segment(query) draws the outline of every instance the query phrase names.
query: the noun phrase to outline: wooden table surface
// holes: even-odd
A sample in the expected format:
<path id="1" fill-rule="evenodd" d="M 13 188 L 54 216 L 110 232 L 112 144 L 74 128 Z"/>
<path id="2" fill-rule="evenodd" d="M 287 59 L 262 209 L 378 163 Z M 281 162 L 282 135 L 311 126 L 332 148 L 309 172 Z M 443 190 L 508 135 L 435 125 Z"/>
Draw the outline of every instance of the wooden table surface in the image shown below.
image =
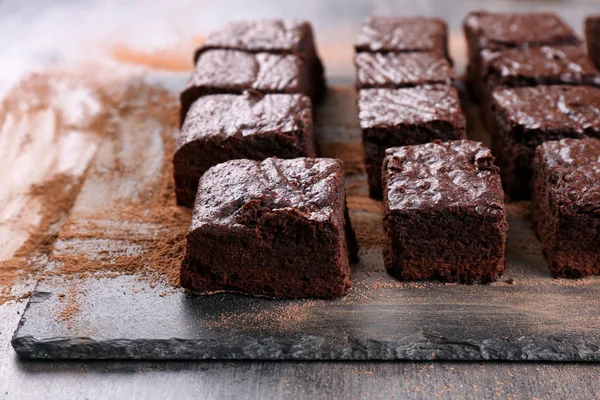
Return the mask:
<path id="1" fill-rule="evenodd" d="M 225 0 L 217 2 L 184 0 L 157 2 L 81 1 L 36 1 L 0 0 L 0 23 L 3 39 L 0 49 L 0 97 L 15 96 L 14 86 L 33 80 L 30 74 L 51 69 L 102 64 L 104 69 L 119 64 L 113 75 L 146 76 L 158 73 L 168 76 L 182 74 L 191 67 L 191 51 L 206 32 L 233 18 L 266 16 L 299 17 L 313 22 L 319 47 L 331 82 L 350 82 L 353 78 L 352 43 L 361 19 L 370 14 L 415 14 L 440 16 L 448 21 L 452 32 L 450 46 L 459 68 L 464 68 L 460 54 L 465 54 L 459 21 L 472 9 L 555 10 L 580 33 L 584 16 L 593 12 L 600 13 L 600 5 L 593 1 L 433 1 L 337 1 L 306 0 L 301 2 L 269 0 L 252 2 Z M 593 364 L 475 363 L 452 363 L 364 362 L 360 363 L 204 362 L 40 362 L 19 360 L 10 346 L 10 340 L 26 302 L 10 301 L 0 305 L 0 398 L 204 398 L 536 398 L 600 398 L 600 366 Z M 0 156 L 0 260 L 8 259 L 27 239 L 40 220 L 42 205 L 29 195 L 31 187 L 66 171 L 73 176 L 82 175 L 93 156 L 96 145 L 93 139 L 82 140 L 76 131 L 61 136 L 56 133 L 61 128 L 46 118 L 44 106 L 69 108 L 63 89 L 54 91 L 51 99 L 20 98 L 18 105 L 26 104 L 37 113 L 23 117 L 23 111 L 4 103 L 0 123 L 0 151 L 9 152 Z M 35 278 L 21 280 L 12 290 L 15 296 L 29 293 Z M 93 112 L 93 105 L 87 104 L 82 114 L 70 115 L 74 120 Z M 25 152 L 13 151 L 26 141 Z"/>

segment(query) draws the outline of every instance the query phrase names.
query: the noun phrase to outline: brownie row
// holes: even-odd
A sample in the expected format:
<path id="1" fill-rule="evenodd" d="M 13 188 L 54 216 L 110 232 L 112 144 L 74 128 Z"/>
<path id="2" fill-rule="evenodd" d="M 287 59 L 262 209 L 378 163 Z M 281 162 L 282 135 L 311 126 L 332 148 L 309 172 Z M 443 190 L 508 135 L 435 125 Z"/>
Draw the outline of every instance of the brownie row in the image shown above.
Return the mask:
<path id="1" fill-rule="evenodd" d="M 474 96 L 480 100 L 483 119 L 491 135 L 493 152 L 497 158 L 506 192 L 513 198 L 528 199 L 531 194 L 532 165 L 536 147 L 545 141 L 571 137 L 600 136 L 600 117 L 597 113 L 600 103 L 600 75 L 574 31 L 556 15 L 551 13 L 536 13 L 508 14 L 479 11 L 470 13 L 464 21 L 464 30 L 468 45 L 469 63 L 467 70 L 468 83 Z"/>
<path id="2" fill-rule="evenodd" d="M 182 126 L 173 160 L 177 202 L 193 209 L 192 223 L 186 236 L 185 254 L 181 267 L 181 285 L 196 292 L 230 291 L 270 297 L 336 297 L 345 295 L 351 286 L 349 262 L 357 257 L 357 248 L 346 205 L 342 163 L 338 160 L 317 158 L 313 127 L 312 106 L 325 95 L 324 69 L 316 53 L 310 25 L 306 22 L 271 20 L 236 21 L 209 35 L 204 45 L 196 52 L 194 72 L 181 97 Z"/>
<path id="3" fill-rule="evenodd" d="M 174 158 L 174 171 L 178 204 L 193 207 L 200 177 L 212 166 L 228 160 L 242 158 L 260 160 L 275 156 L 282 158 L 317 157 L 313 135 L 312 105 L 323 97 L 326 90 L 323 65 L 316 53 L 311 25 L 303 21 L 261 20 L 242 20 L 227 24 L 224 28 L 209 34 L 204 44 L 196 51 L 194 71 L 181 95 L 181 132 Z"/>
<path id="4" fill-rule="evenodd" d="M 600 273 L 600 141 L 593 138 L 600 138 L 600 75 L 574 31 L 556 15 L 547 13 L 503 14 L 478 11 L 469 14 L 463 23 L 468 45 L 469 59 L 467 77 L 472 93 L 480 100 L 483 118 L 491 135 L 493 153 L 497 158 L 506 192 L 513 198 L 522 199 L 532 198 L 533 220 L 553 276 L 574 278 Z M 597 58 L 600 40 L 599 17 L 589 17 L 585 23 L 589 55 Z"/>
<path id="5" fill-rule="evenodd" d="M 448 55 L 447 42 L 447 26 L 442 20 L 435 18 L 413 17 L 370 17 L 362 25 L 355 49 L 356 84 L 359 119 L 365 151 L 365 160 L 370 196 L 377 199 L 382 199 L 382 166 L 387 148 L 426 143 L 436 140 L 466 139 L 466 120 L 461 108 L 457 91 L 453 86 L 456 76 Z"/>

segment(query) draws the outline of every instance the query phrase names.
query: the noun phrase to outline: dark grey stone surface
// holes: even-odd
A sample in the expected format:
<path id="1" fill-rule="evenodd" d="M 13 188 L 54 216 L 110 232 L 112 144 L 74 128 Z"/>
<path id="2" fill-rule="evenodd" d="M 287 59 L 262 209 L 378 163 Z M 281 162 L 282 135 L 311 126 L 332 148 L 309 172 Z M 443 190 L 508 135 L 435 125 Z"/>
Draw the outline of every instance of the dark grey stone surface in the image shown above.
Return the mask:
<path id="1" fill-rule="evenodd" d="M 525 213 L 527 202 L 508 206 L 511 235 L 507 251 L 507 272 L 502 281 L 489 285 L 467 285 L 428 283 L 409 284 L 397 282 L 383 270 L 379 253 L 374 249 L 361 252 L 362 261 L 352 270 L 354 287 L 346 298 L 337 300 L 276 301 L 231 294 L 196 296 L 158 285 L 152 288 L 149 283 L 131 276 L 66 280 L 60 277 L 50 277 L 39 282 L 11 343 L 19 355 L 28 358 L 77 359 L 246 359 L 273 360 L 487 360 L 600 361 L 600 279 L 596 277 L 578 281 L 552 279 L 549 275 Z M 67 302 L 58 295 L 68 293 L 76 287 L 78 310 L 68 321 L 61 319 Z M 354 219 L 371 218 L 364 211 L 351 213 Z"/>

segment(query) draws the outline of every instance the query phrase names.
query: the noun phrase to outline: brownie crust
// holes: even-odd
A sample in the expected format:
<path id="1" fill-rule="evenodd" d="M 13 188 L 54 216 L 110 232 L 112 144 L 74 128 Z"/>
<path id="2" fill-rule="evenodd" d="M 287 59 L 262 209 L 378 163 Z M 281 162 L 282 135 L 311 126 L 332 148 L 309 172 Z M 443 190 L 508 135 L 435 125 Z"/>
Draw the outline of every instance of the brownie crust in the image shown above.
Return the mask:
<path id="1" fill-rule="evenodd" d="M 371 16 L 364 21 L 361 27 L 355 47 L 356 52 L 375 52 L 379 53 L 400 52 L 436 52 L 448 58 L 447 45 L 447 24 L 439 18 L 417 17 L 405 17 Z"/>
<path id="2" fill-rule="evenodd" d="M 474 283 L 485 283 L 497 280 L 504 270 L 504 254 L 507 226 L 500 176 L 491 152 L 480 143 L 466 140 L 461 140 L 392 148 L 387 150 L 383 168 L 384 192 L 384 226 L 387 238 L 384 254 L 385 265 L 389 273 L 403 280 L 439 280 L 449 282 Z"/>
<path id="3" fill-rule="evenodd" d="M 303 95 L 274 94 L 264 95 L 254 92 L 246 92 L 241 95 L 211 95 L 202 97 L 193 103 L 181 130 L 173 160 L 177 202 L 188 207 L 193 206 L 200 177 L 212 166 L 233 159 L 243 158 L 259 160 L 275 156 L 282 158 L 315 157 L 312 114 L 310 99 Z"/>
<path id="4" fill-rule="evenodd" d="M 547 258 L 552 276 L 563 278 L 579 278 L 591 275 L 600 275 L 600 140 L 589 138 L 584 139 L 567 139 L 545 142 L 537 148 L 534 161 L 535 183 L 532 198 L 532 217 L 545 254 Z"/>
<path id="5" fill-rule="evenodd" d="M 534 13 L 496 13 L 484 11 L 473 11 L 468 14 L 463 22 L 463 28 L 466 36 L 469 62 L 467 68 L 467 80 L 475 96 L 480 94 L 476 89 L 477 81 L 482 74 L 482 67 L 481 52 L 485 49 L 492 51 L 499 51 L 512 48 L 522 49 L 547 45 L 579 45 L 581 41 L 572 29 L 557 15 L 553 13 L 538 12 Z"/>
<path id="6" fill-rule="evenodd" d="M 506 88 L 496 89 L 492 95 L 491 115 L 492 123 L 492 148 L 500 168 L 505 189 L 508 195 L 516 199 L 528 199 L 531 194 L 532 163 L 536 147 L 546 141 L 567 138 L 600 137 L 600 88 L 585 86 L 570 86 L 558 85 L 517 88 Z"/>
<path id="7" fill-rule="evenodd" d="M 370 196 L 377 199 L 382 199 L 381 169 L 386 150 L 391 147 L 426 143 L 436 140 L 443 141 L 466 138 L 466 119 L 461 110 L 458 94 L 455 88 L 450 86 L 435 85 L 411 88 L 391 89 L 368 89 L 360 90 L 358 96 L 359 119 L 365 150 L 365 163 L 368 177 Z"/>
<path id="8" fill-rule="evenodd" d="M 357 90 L 368 88 L 398 88 L 437 84 L 452 85 L 456 77 L 454 70 L 447 59 L 438 53 L 433 52 L 395 53 L 363 53 L 355 54 L 354 62 L 356 69 L 356 86 Z"/>
<path id="9" fill-rule="evenodd" d="M 299 158 L 290 160 L 272 158 L 262 161 L 234 160 L 212 167 L 201 178 L 190 229 L 187 234 L 184 260 L 181 269 L 181 286 L 202 294 L 220 291 L 228 291 L 275 298 L 301 298 L 306 297 L 331 298 L 345 295 L 351 287 L 349 261 L 356 253 L 355 241 L 347 216 L 342 164 L 339 160 Z"/>
<path id="10" fill-rule="evenodd" d="M 235 50 L 210 50 L 201 54 L 194 68 L 192 75 L 180 97 L 181 103 L 181 117 L 182 125 L 192 103 L 202 96 L 212 94 L 240 94 L 244 91 L 251 89 L 263 93 L 301 93 L 310 96 L 314 94 L 311 85 L 309 72 L 300 57 L 293 55 L 286 55 L 263 53 L 254 54 Z"/>
<path id="11" fill-rule="evenodd" d="M 213 49 L 221 49 L 240 50 L 245 52 L 254 53 L 289 54 L 298 56 L 304 60 L 310 71 L 310 78 L 314 92 L 313 101 L 320 102 L 326 93 L 326 84 L 323 65 L 318 55 L 315 47 L 313 30 L 311 24 L 306 21 L 298 20 L 264 19 L 256 19 L 254 20 L 239 20 L 230 22 L 220 29 L 210 33 L 203 45 L 196 52 L 194 56 L 195 63 L 203 52 Z"/>

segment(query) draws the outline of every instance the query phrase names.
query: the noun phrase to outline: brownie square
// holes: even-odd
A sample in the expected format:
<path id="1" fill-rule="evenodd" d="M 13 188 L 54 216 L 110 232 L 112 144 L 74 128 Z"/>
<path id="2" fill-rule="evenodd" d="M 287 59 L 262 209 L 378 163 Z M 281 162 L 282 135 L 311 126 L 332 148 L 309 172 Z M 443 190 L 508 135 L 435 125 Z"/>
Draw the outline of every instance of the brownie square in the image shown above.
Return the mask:
<path id="1" fill-rule="evenodd" d="M 277 94 L 264 95 L 253 92 L 246 92 L 241 95 L 215 95 L 203 96 L 193 103 L 182 127 L 173 160 L 177 199 L 178 203 L 189 207 L 193 205 L 200 177 L 212 166 L 232 159 L 243 158 L 259 160 L 275 156 L 282 158 L 315 157 L 311 103 L 305 95 Z"/>
<path id="2" fill-rule="evenodd" d="M 346 206 L 342 164 L 339 160 L 299 158 L 288 160 L 270 158 L 262 161 L 234 160 L 211 167 L 201 178 L 190 228 L 186 237 L 185 254 L 181 269 L 181 286 L 200 293 L 227 291 L 277 298 L 300 298 L 304 297 L 331 298 L 346 295 L 351 285 L 349 259 L 356 256 L 356 245 Z"/>
<path id="3" fill-rule="evenodd" d="M 312 25 L 306 21 L 296 20 L 266 19 L 257 19 L 255 20 L 244 20 L 232 21 L 220 29 L 212 32 L 208 35 L 202 47 L 197 50 L 194 58 L 195 62 L 202 52 L 211 49 L 222 49 L 241 50 L 246 52 L 257 53 L 291 54 L 299 56 L 305 60 L 310 70 L 311 81 L 314 88 L 315 96 L 312 100 L 318 102 L 325 95 L 326 85 L 323 66 L 315 47 Z"/>
<path id="4" fill-rule="evenodd" d="M 496 13 L 484 11 L 475 11 L 469 13 L 464 21 L 463 26 L 467 41 L 469 63 L 467 69 L 467 77 L 470 84 L 474 85 L 481 73 L 481 51 L 485 49 L 496 51 L 511 48 L 522 48 L 537 47 L 545 45 L 568 45 L 581 44 L 580 40 L 572 29 L 554 13 L 537 12 L 533 13 Z"/>
<path id="5" fill-rule="evenodd" d="M 448 58 L 447 43 L 447 24 L 442 20 L 437 18 L 421 17 L 395 17 L 371 16 L 364 21 L 361 27 L 355 47 L 357 52 L 377 52 L 381 53 L 396 52 L 436 52 Z"/>
<path id="6" fill-rule="evenodd" d="M 388 53 L 368 53 L 364 52 L 355 54 L 354 62 L 356 69 L 356 89 L 375 88 L 394 88 L 411 87 L 430 84 L 441 84 L 452 85 L 456 77 L 454 70 L 447 59 L 438 53 L 432 52 Z"/>
<path id="7" fill-rule="evenodd" d="M 462 140 L 392 148 L 387 150 L 383 168 L 384 194 L 384 226 L 387 238 L 384 254 L 385 265 L 390 274 L 402 280 L 435 280 L 466 283 L 484 283 L 494 281 L 504 272 L 504 254 L 507 226 L 500 176 L 491 152 L 479 142 Z"/>
<path id="8" fill-rule="evenodd" d="M 492 95 L 491 115 L 492 129 L 492 149 L 497 159 L 506 192 L 513 198 L 528 199 L 531 193 L 532 163 L 536 147 L 546 141 L 567 138 L 600 137 L 600 88 L 586 86 L 570 86 L 558 85 L 518 88 L 508 88 L 496 89 Z"/>
<path id="9" fill-rule="evenodd" d="M 359 119 L 365 150 L 365 164 L 368 175 L 370 196 L 379 200 L 382 196 L 381 173 L 381 168 L 386 149 L 391 147 L 426 143 L 436 140 L 449 140 L 466 138 L 466 120 L 461 108 L 457 91 L 453 86 L 434 85 L 410 88 L 390 89 L 364 89 L 359 91 L 358 96 Z"/>
<path id="10" fill-rule="evenodd" d="M 600 69 L 600 15 L 591 15 L 586 18 L 584 26 L 586 42 L 587 44 L 588 53 L 593 62 L 598 69 Z"/>
<path id="11" fill-rule="evenodd" d="M 232 93 L 239 94 L 246 90 L 251 89 L 264 93 L 302 93 L 309 96 L 313 94 L 307 69 L 300 57 L 293 55 L 285 55 L 265 53 L 250 53 L 233 50 L 208 50 L 200 55 L 185 89 L 181 94 L 181 120 L 182 124 L 192 103 L 202 96 L 210 94 Z"/>
<path id="12" fill-rule="evenodd" d="M 548 260 L 551 273 L 554 277 L 578 278 L 590 275 L 600 275 L 600 141 L 592 138 L 584 139 L 567 139 L 545 142 L 537 148 L 534 161 L 535 179 L 533 194 L 533 210 L 532 215 L 543 250 Z"/>
<path id="13" fill-rule="evenodd" d="M 480 79 L 475 84 L 479 95 L 483 98 L 489 98 L 489 94 L 494 87 L 500 86 L 515 87 L 564 84 L 600 86 L 600 72 L 596 69 L 582 46 L 574 45 L 566 46 L 549 46 L 533 47 L 525 49 L 508 49 L 497 51 L 483 50 L 481 54 L 482 65 Z"/>

